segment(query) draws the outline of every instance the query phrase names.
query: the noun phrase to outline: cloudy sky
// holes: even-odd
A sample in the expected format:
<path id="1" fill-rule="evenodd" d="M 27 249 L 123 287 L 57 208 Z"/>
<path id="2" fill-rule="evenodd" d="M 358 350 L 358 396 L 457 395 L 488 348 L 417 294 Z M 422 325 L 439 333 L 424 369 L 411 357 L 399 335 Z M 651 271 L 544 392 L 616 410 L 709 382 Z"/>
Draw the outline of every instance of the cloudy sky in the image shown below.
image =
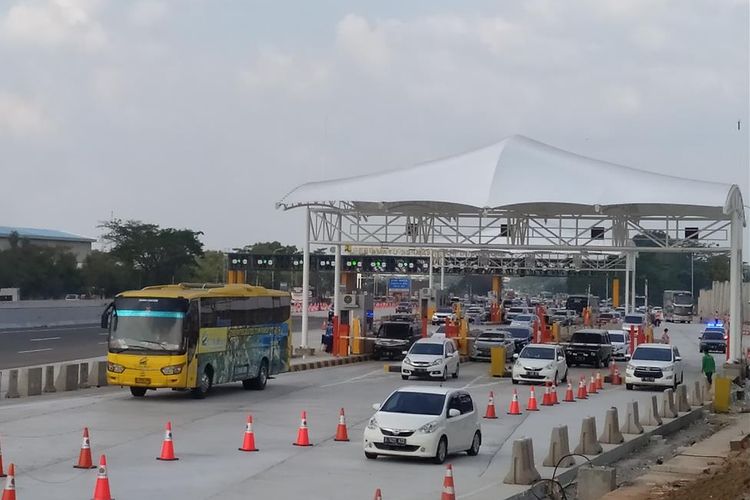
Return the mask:
<path id="1" fill-rule="evenodd" d="M 445 0 L 305 1 L 176 0 L 172 1 L 0 0 L 0 225 L 56 228 L 97 237 L 97 223 L 112 216 L 204 231 L 208 248 L 228 248 L 260 240 L 302 241 L 303 213 L 276 211 L 274 203 L 299 183 L 394 168 L 467 150 L 519 133 L 584 155 L 666 173 L 739 184 L 748 192 L 748 0 L 561 0 L 451 1 Z"/>

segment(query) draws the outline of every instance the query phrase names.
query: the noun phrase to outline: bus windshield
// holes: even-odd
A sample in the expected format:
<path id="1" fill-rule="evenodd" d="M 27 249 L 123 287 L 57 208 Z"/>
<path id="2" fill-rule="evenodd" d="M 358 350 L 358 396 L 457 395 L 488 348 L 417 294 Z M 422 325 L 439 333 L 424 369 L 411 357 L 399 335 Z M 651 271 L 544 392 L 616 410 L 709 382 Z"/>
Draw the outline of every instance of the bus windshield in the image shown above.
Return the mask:
<path id="1" fill-rule="evenodd" d="M 183 299 L 141 298 L 116 298 L 115 307 L 110 329 L 109 349 L 113 352 L 122 352 L 128 350 L 150 351 L 174 353 L 183 349 L 183 324 L 189 301 Z"/>

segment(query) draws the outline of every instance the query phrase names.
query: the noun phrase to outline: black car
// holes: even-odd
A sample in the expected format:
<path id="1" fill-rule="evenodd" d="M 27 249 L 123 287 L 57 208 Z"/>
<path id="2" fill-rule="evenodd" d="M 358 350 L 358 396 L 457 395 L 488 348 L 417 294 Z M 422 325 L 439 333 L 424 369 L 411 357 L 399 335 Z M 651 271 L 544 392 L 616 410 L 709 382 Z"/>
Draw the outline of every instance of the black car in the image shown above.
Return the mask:
<path id="1" fill-rule="evenodd" d="M 727 348 L 726 334 L 723 329 L 713 328 L 708 328 L 704 330 L 699 338 L 700 343 L 699 348 L 701 352 L 705 352 L 707 350 L 710 352 L 718 352 L 725 353 Z"/>
<path id="2" fill-rule="evenodd" d="M 520 353 L 526 345 L 532 342 L 533 336 L 533 331 L 531 327 L 523 326 L 504 326 L 502 330 L 506 331 L 513 340 L 515 345 L 515 353 Z"/>
<path id="3" fill-rule="evenodd" d="M 573 334 L 569 343 L 565 344 L 565 351 L 567 366 L 573 366 L 583 364 L 591 365 L 597 368 L 608 366 L 613 356 L 613 348 L 609 336 L 608 331 L 595 329 L 587 329 L 578 331 Z"/>
<path id="4" fill-rule="evenodd" d="M 373 354 L 375 359 L 381 359 L 385 358 L 394 359 L 402 359 L 404 351 L 408 351 L 412 344 L 421 338 L 421 325 L 412 318 L 404 317 L 402 318 L 397 318 L 382 322 L 378 330 L 374 346 Z"/>
<path id="5" fill-rule="evenodd" d="M 396 307 L 395 311 L 397 314 L 400 313 L 411 314 L 412 312 L 412 304 L 408 302 L 400 302 Z"/>

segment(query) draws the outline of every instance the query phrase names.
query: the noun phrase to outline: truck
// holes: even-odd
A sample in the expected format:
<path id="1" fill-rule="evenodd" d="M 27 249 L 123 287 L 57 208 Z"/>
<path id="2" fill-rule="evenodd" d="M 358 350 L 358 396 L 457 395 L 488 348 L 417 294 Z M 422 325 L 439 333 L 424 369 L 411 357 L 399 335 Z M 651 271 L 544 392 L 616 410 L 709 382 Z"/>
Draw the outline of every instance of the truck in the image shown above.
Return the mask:
<path id="1" fill-rule="evenodd" d="M 597 329 L 584 329 L 574 333 L 568 343 L 562 344 L 564 346 L 567 365 L 571 366 L 583 364 L 591 365 L 596 368 L 600 368 L 608 366 L 613 356 L 613 347 L 607 330 Z"/>
<path id="2" fill-rule="evenodd" d="M 670 322 L 690 323 L 693 318 L 694 299 L 691 291 L 681 290 L 665 290 L 663 296 L 663 313 L 665 321 Z"/>

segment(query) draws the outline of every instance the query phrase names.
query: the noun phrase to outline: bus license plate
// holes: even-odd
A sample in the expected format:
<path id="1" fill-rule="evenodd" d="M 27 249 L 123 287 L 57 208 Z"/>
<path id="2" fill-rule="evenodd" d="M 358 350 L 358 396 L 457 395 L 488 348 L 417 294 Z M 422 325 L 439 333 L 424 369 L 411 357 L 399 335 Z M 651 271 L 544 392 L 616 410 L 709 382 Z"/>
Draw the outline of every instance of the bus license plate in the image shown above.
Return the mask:
<path id="1" fill-rule="evenodd" d="M 406 444 L 406 438 L 390 437 L 385 436 L 384 439 L 384 443 L 387 444 L 397 446 L 405 446 Z"/>
<path id="2" fill-rule="evenodd" d="M 135 383 L 137 384 L 148 385 L 151 383 L 151 379 L 149 378 L 135 378 Z"/>

